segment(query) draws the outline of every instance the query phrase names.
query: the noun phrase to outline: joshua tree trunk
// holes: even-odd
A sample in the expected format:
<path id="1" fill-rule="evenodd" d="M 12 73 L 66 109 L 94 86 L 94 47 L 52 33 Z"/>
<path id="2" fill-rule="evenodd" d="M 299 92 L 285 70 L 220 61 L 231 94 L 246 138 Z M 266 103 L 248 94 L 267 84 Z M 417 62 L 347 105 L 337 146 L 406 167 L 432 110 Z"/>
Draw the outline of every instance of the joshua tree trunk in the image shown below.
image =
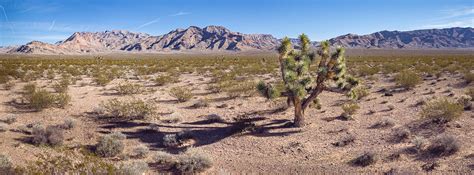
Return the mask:
<path id="1" fill-rule="evenodd" d="M 295 127 L 301 127 L 305 125 L 306 123 L 305 124 L 304 114 L 304 110 L 302 106 L 301 100 L 297 98 L 294 98 L 295 113 L 294 124 Z"/>

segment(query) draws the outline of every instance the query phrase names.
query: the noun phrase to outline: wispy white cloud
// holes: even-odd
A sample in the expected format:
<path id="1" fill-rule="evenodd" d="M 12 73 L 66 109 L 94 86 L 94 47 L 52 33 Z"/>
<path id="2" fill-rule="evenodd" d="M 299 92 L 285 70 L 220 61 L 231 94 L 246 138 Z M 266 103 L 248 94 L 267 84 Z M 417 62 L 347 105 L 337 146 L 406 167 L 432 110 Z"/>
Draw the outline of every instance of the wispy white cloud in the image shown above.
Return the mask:
<path id="1" fill-rule="evenodd" d="M 53 30 L 56 22 L 56 20 L 53 20 L 51 24 L 51 26 L 50 26 L 48 31 L 49 31 Z"/>
<path id="2" fill-rule="evenodd" d="M 8 16 L 5 9 L 1 4 L 0 7 L 2 9 L 3 15 L 7 24 L 9 27 L 12 33 L 14 33 L 13 25 L 11 24 L 8 18 Z"/>
<path id="3" fill-rule="evenodd" d="M 31 12 L 36 13 L 44 13 L 53 12 L 61 8 L 60 7 L 58 4 L 48 4 L 34 5 L 28 4 L 28 6 L 24 7 L 24 9 L 19 11 L 19 13 L 27 13 Z"/>
<path id="4" fill-rule="evenodd" d="M 180 16 L 192 14 L 189 12 L 179 12 L 174 14 L 168 15 L 172 17 L 176 16 Z"/>
<path id="5" fill-rule="evenodd" d="M 422 28 L 441 28 L 458 27 L 473 27 L 474 25 L 473 23 L 474 19 L 474 18 L 471 18 L 471 19 L 460 21 L 453 21 L 444 23 L 430 24 L 422 26 Z"/>
<path id="6" fill-rule="evenodd" d="M 423 28 L 439 28 L 460 27 L 473 27 L 474 25 L 474 7 L 470 6 L 465 6 L 467 7 L 461 7 L 449 9 L 442 10 L 437 13 L 440 14 L 440 17 L 433 19 L 426 24 L 421 26 Z"/>
<path id="7" fill-rule="evenodd" d="M 152 20 L 141 25 L 136 28 L 136 30 L 138 30 L 145 27 L 155 23 L 159 22 L 160 18 L 155 18 L 157 19 Z"/>

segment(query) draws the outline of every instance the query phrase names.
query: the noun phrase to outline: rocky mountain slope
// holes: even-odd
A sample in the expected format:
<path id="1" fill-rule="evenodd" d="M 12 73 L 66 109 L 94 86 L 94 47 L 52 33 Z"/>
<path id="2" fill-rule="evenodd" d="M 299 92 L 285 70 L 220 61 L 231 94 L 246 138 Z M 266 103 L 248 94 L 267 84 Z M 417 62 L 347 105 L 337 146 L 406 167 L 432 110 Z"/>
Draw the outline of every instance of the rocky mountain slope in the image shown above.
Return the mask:
<path id="1" fill-rule="evenodd" d="M 52 54 L 71 54 L 92 53 L 115 52 L 158 52 L 181 51 L 253 51 L 271 51 L 276 49 L 280 42 L 280 40 L 268 34 L 245 34 L 231 31 L 225 27 L 217 26 L 209 26 L 202 28 L 192 26 L 186 29 L 177 29 L 160 36 L 152 36 L 148 34 L 119 30 L 100 32 L 77 32 L 65 40 L 52 44 L 45 43 L 38 41 L 33 41 L 24 45 L 9 50 L 8 53 Z M 361 35 L 349 34 L 330 39 L 331 44 L 341 46 L 348 48 L 369 48 L 392 49 L 421 49 L 444 48 L 474 48 L 474 28 L 448 28 L 446 29 L 435 29 L 408 31 L 404 32 L 396 31 L 383 31 L 365 35 Z M 317 46 L 319 42 L 313 42 L 313 46 Z M 297 46 L 297 39 L 292 40 Z"/>
<path id="2" fill-rule="evenodd" d="M 474 48 L 474 28 L 449 28 L 447 29 L 437 29 L 419 30 L 402 32 L 398 31 L 382 31 L 367 35 L 360 35 L 349 34 L 330 39 L 330 42 L 334 45 L 338 45 L 349 48 L 407 48 L 411 49 L 424 48 Z"/>

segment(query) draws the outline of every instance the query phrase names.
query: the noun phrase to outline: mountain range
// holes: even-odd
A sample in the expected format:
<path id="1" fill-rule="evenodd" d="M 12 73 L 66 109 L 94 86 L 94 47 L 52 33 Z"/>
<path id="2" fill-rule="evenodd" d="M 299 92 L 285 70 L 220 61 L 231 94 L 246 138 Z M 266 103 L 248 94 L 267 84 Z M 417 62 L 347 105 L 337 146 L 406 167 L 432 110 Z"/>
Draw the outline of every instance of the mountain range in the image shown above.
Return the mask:
<path id="1" fill-rule="evenodd" d="M 274 51 L 278 46 L 281 40 L 268 34 L 245 34 L 231 31 L 225 27 L 219 26 L 209 26 L 202 28 L 192 26 L 186 29 L 177 29 L 163 35 L 155 36 L 143 33 L 135 33 L 123 30 L 117 30 L 101 32 L 76 32 L 66 39 L 53 44 L 46 43 L 38 41 L 33 41 L 24 45 L 0 48 L 0 52 L 32 54 L 73 54 L 96 53 L 119 52 L 171 52 L 175 51 L 184 52 L 202 52 L 225 51 Z M 463 48 L 474 49 L 474 28 L 458 28 L 434 29 L 407 31 L 382 31 L 366 35 L 348 34 L 329 39 L 331 45 L 357 49 L 446 49 Z M 297 39 L 290 39 L 297 46 L 298 44 Z M 313 42 L 312 45 L 317 46 L 319 42 Z"/>

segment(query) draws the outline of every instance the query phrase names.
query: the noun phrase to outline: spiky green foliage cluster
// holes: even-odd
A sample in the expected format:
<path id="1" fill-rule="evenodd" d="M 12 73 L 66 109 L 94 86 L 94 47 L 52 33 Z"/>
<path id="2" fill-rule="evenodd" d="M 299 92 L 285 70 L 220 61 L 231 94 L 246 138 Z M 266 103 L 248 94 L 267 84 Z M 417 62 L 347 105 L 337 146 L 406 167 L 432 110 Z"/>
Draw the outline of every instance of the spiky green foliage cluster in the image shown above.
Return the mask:
<path id="1" fill-rule="evenodd" d="M 347 87 L 346 84 L 351 84 L 354 86 L 358 84 L 358 81 L 346 75 L 346 66 L 343 48 L 337 48 L 335 53 L 330 53 L 330 46 L 328 40 L 321 43 L 321 48 L 317 53 L 310 51 L 310 39 L 304 34 L 299 36 L 301 50 L 294 50 L 289 38 L 284 38 L 281 45 L 278 49 L 280 56 L 282 77 L 285 87 L 283 91 L 281 92 L 270 84 L 265 84 L 264 82 L 260 82 L 257 87 L 259 91 L 264 97 L 273 98 L 280 96 L 279 94 L 296 97 L 301 99 L 307 96 L 318 86 L 322 85 L 327 80 L 335 80 L 340 87 Z M 319 63 L 316 68 L 316 72 L 311 72 L 311 66 L 315 63 Z"/>

